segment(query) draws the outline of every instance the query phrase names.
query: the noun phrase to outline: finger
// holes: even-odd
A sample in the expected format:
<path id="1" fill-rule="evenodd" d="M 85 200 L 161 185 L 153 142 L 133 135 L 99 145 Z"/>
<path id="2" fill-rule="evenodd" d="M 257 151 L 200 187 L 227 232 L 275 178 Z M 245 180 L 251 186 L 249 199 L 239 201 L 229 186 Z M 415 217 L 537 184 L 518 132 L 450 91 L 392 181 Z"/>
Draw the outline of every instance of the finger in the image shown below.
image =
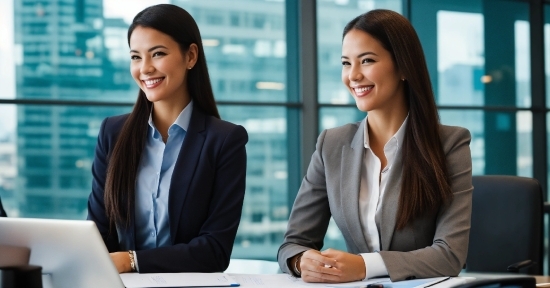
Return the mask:
<path id="1" fill-rule="evenodd" d="M 314 261 L 318 264 L 317 265 L 330 267 L 335 266 L 336 262 L 337 262 L 336 259 L 331 258 L 317 253 L 305 255 L 305 252 L 302 257 L 302 261 Z"/>
<path id="2" fill-rule="evenodd" d="M 320 253 L 320 251 L 313 250 L 309 250 L 303 253 L 305 254 L 302 255 L 302 259 L 309 259 L 313 260 L 318 261 L 324 257 Z"/>
<path id="3" fill-rule="evenodd" d="M 320 261 L 309 259 L 302 259 L 300 265 L 301 268 L 304 269 L 304 267 L 313 267 L 310 269 L 326 269 L 326 271 L 332 271 L 331 269 L 337 268 L 336 265 L 338 264 L 335 260 L 331 259 L 325 259 L 324 261 Z"/>
<path id="4" fill-rule="evenodd" d="M 336 275 L 321 273 L 313 271 L 305 271 L 301 276 L 304 281 L 309 282 L 333 283 L 340 282 L 341 282 L 341 277 L 337 275 Z"/>
<path id="5" fill-rule="evenodd" d="M 330 248 L 321 252 L 320 253 L 321 255 L 333 258 L 338 256 L 342 254 L 344 252 L 342 251 L 337 250 Z"/>
<path id="6" fill-rule="evenodd" d="M 315 273 L 332 275 L 341 276 L 343 271 L 339 269 L 334 267 L 327 267 L 327 266 L 315 261 L 311 261 L 309 262 L 302 262 L 300 266 L 303 275 L 304 271 L 306 271 L 315 272 Z"/>

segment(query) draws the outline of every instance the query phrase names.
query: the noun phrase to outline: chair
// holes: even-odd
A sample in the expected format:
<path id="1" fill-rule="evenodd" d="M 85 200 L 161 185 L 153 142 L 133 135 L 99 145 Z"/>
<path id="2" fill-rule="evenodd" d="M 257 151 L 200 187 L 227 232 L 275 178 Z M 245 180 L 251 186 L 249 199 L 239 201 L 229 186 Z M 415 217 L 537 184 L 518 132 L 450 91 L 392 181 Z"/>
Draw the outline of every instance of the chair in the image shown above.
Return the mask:
<path id="1" fill-rule="evenodd" d="M 0 217 L 7 217 L 7 215 L 2 205 L 1 198 L 0 199 Z"/>
<path id="2" fill-rule="evenodd" d="M 520 268 L 525 273 L 533 275 L 542 275 L 543 265 L 543 200 L 541 187 L 537 180 L 530 178 L 515 176 L 473 176 L 473 204 L 469 248 L 466 263 L 466 272 L 507 272 L 518 272 Z"/>

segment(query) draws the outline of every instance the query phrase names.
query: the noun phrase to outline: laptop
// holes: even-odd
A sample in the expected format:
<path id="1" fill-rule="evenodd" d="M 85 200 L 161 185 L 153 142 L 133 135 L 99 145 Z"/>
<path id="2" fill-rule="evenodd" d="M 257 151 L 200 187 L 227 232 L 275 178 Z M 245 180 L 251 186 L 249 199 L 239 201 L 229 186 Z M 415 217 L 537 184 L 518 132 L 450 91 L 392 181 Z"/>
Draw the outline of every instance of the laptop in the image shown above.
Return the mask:
<path id="1" fill-rule="evenodd" d="M 30 255 L 29 264 L 41 266 L 43 274 L 49 274 L 54 288 L 95 288 L 100 287 L 111 288 L 124 288 L 122 281 L 112 261 L 94 222 L 86 220 L 65 220 L 18 218 L 9 218 L 1 217 L 0 222 L 0 245 L 7 246 L 26 247 L 30 249 Z"/>

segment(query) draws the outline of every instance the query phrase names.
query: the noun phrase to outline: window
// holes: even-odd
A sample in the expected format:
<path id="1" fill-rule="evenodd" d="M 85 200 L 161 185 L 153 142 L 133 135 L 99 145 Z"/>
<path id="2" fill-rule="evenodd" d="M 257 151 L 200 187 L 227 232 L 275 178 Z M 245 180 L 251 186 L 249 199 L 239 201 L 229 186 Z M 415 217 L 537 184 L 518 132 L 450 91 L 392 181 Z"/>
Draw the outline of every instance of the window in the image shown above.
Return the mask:
<path id="1" fill-rule="evenodd" d="M 56 2 L 60 9 L 52 9 L 53 2 L 34 4 L 29 1 L 2 1 L 0 18 L 10 21 L 8 49 L 18 56 L 12 59 L 0 54 L 2 75 L 16 75 L 0 80 L 5 88 L 0 94 L 0 99 L 17 101 L 16 105 L 0 104 L 0 183 L 0 196 L 11 215 L 25 217 L 84 219 L 87 213 L 87 199 L 91 189 L 91 167 L 100 124 L 105 117 L 130 112 L 138 91 L 129 72 L 129 60 L 126 36 L 128 26 L 135 14 L 147 6 L 166 1 L 142 1 L 141 8 L 137 3 L 131 9 L 115 0 L 78 0 L 69 6 Z M 248 165 L 245 202 L 238 236 L 241 240 L 234 245 L 233 256 L 239 258 L 274 259 L 285 229 L 289 211 L 288 206 L 287 116 L 286 73 L 285 3 L 259 0 L 241 0 L 228 2 L 224 0 L 201 0 L 183 1 L 173 0 L 173 4 L 182 6 L 194 16 L 200 28 L 214 91 L 222 118 L 245 127 L 248 132 L 250 141 L 247 145 Z M 94 105 L 79 105 L 83 101 L 98 103 Z"/>
<path id="2" fill-rule="evenodd" d="M 529 42 L 528 3 L 513 1 L 500 1 L 496 4 L 483 4 L 478 1 L 463 1 L 459 6 L 453 1 L 446 1 L 414 0 L 411 18 L 423 45 L 437 102 L 440 107 L 441 123 L 449 125 L 456 125 L 468 128 L 472 135 L 473 174 L 501 174 L 531 176 L 533 164 L 531 135 L 532 125 L 532 114 L 518 109 L 531 107 L 530 56 Z M 465 105 L 472 108 L 459 110 L 452 108 Z M 505 7 L 510 13 L 499 13 L 501 7 Z M 517 155 L 514 157 L 502 157 L 502 155 Z M 502 109 L 503 105 L 512 109 Z"/>

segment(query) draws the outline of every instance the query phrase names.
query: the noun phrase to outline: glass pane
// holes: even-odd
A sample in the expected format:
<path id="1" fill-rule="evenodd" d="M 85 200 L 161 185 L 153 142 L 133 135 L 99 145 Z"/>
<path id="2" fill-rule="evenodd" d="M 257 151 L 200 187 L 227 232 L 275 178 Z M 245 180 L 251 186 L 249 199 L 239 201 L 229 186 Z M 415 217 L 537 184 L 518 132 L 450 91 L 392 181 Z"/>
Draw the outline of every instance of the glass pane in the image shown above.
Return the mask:
<path id="1" fill-rule="evenodd" d="M 545 71 L 546 79 L 545 83 L 546 89 L 546 107 L 550 107 L 550 5 L 544 5 L 544 49 L 545 53 L 544 57 L 545 61 Z M 547 130 L 549 131 L 547 135 L 550 136 L 550 114 L 547 114 Z M 548 150 L 550 153 L 550 138 L 547 137 L 548 145 Z M 547 178 L 550 179 L 550 169 L 548 169 L 548 174 L 549 174 Z M 547 166 L 550 167 L 550 161 Z M 546 260 L 544 264 L 548 264 Z M 550 231 L 545 231 L 548 233 Z"/>
<path id="2" fill-rule="evenodd" d="M 320 129 L 319 133 L 323 130 L 336 127 L 355 122 L 360 121 L 366 117 L 366 113 L 359 110 L 355 107 L 323 107 L 320 109 L 320 113 L 319 117 L 320 121 L 319 125 Z"/>
<path id="3" fill-rule="evenodd" d="M 11 190 L 2 192 L 1 196 L 10 216 L 23 217 L 85 219 L 87 212 L 87 201 L 91 188 L 92 177 L 91 168 L 100 125 L 103 119 L 107 116 L 128 113 L 132 107 L 110 107 L 18 105 L 17 110 L 17 130 L 1 130 L 8 135 L 4 144 L 7 148 L 1 158 L 8 161 L 2 163 L 11 167 L 8 171 L 15 171 L 15 181 L 4 178 Z"/>
<path id="4" fill-rule="evenodd" d="M 550 5 L 544 5 L 544 38 L 545 64 L 546 86 L 546 103 L 547 107 L 550 107 Z"/>
<path id="5" fill-rule="evenodd" d="M 411 19 L 421 39 L 438 105 L 493 106 L 505 106 L 530 107 L 531 103 L 530 49 L 529 24 L 528 19 L 530 3 L 514 1 L 479 1 L 467 0 L 459 2 L 448 0 L 437 1 L 425 0 L 412 0 Z"/>
<path id="6" fill-rule="evenodd" d="M 232 258 L 247 258 L 276 260 L 277 252 L 285 233 L 289 214 L 287 174 L 288 176 L 287 149 L 287 132 L 286 109 L 278 107 L 258 107 L 220 106 L 220 113 L 225 120 L 242 125 L 246 128 L 249 136 L 249 141 L 246 147 L 247 151 L 247 173 L 245 198 L 240 225 L 232 254 Z"/>
<path id="7" fill-rule="evenodd" d="M 393 10 L 402 13 L 402 0 L 317 0 L 317 17 L 318 65 L 318 97 L 320 103 L 341 104 L 355 103 L 349 92 L 341 81 L 341 54 L 342 32 L 346 24 L 354 18 L 372 9 L 381 8 Z"/>
<path id="8" fill-rule="evenodd" d="M 217 100 L 222 101 L 255 101 L 286 102 L 286 44 L 285 21 L 285 1 L 243 0 L 233 1 L 219 0 L 175 0 L 171 2 L 188 10 L 196 20 L 202 36 L 212 84 Z"/>
<path id="9" fill-rule="evenodd" d="M 0 197 L 2 200 L 3 205 L 8 215 L 19 215 L 19 207 L 16 200 L 15 189 L 17 177 L 17 149 L 16 145 L 17 141 L 16 128 L 16 105 L 0 105 L 0 127 Z"/>
<path id="10" fill-rule="evenodd" d="M 134 102 L 137 88 L 129 72 L 129 50 L 126 38 L 127 29 L 136 13 L 147 6 L 168 1 L 139 1 L 136 5 L 114 0 L 91 0 L 74 9 L 58 9 L 55 2 L 35 2 L 15 1 L 15 23 L 12 30 L 2 29 L 0 33 L 5 33 L 8 40 L 9 49 L 15 57 L 0 56 L 5 70 L 15 68 L 16 78 L 1 79 L 2 83 L 17 83 L 17 92 L 10 90 L 0 94 L 2 98 L 39 99 L 66 99 Z M 183 7 L 191 13 L 197 22 L 202 35 L 213 88 L 218 100 L 233 101 L 255 101 L 286 102 L 286 53 L 284 1 L 241 0 L 237 1 L 215 0 L 204 1 L 194 0 L 173 0 L 172 3 Z M 75 9 L 81 9 L 80 13 L 75 17 Z M 18 35 L 13 46 L 14 33 Z"/>
<path id="11" fill-rule="evenodd" d="M 509 112 L 505 111 L 454 110 L 448 109 L 439 111 L 441 123 L 445 125 L 460 126 L 466 128 L 470 131 L 472 138 L 470 146 L 472 157 L 473 175 L 480 175 L 486 174 L 490 175 L 494 174 L 517 175 L 521 176 L 532 177 L 533 173 L 532 134 L 532 113 L 528 111 Z M 506 157 L 502 155 L 517 155 L 514 157 Z"/>
<path id="12" fill-rule="evenodd" d="M 8 1 L 0 1 L 0 19 L 2 19 L 2 25 L 0 25 L 0 44 L 0 63 L 2 63 L 0 66 L 0 85 L 0 99 L 11 99 L 15 98 L 15 64 L 18 60 L 16 56 L 14 44 L 14 26 L 13 0 Z"/>
<path id="13" fill-rule="evenodd" d="M 16 99 L 62 99 L 110 101 L 124 101 L 133 102 L 137 93 L 134 82 L 129 73 L 129 59 L 126 38 L 127 23 L 119 19 L 107 19 L 103 18 L 102 0 L 82 1 L 68 5 L 74 7 L 60 7 L 58 1 L 14 1 L 14 24 L 12 32 L 16 35 L 13 56 L 6 64 L 16 68 Z"/>

